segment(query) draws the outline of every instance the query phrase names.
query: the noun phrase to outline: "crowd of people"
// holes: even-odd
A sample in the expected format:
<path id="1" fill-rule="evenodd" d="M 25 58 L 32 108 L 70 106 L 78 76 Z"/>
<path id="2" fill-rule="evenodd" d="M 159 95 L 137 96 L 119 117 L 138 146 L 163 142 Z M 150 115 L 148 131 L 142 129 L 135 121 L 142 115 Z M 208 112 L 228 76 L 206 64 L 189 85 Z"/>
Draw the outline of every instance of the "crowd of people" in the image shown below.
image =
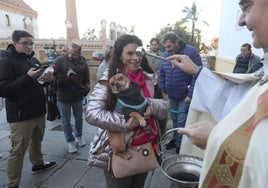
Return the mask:
<path id="1" fill-rule="evenodd" d="M 175 32 L 166 32 L 160 39 L 152 38 L 150 42 L 150 49 L 148 53 L 155 54 L 155 57 L 136 52 L 137 48 L 143 45 L 141 39 L 134 35 L 125 34 L 117 38 L 113 46 L 108 48 L 105 53 L 104 59 L 98 71 L 97 83 L 89 94 L 89 69 L 85 59 L 81 53 L 81 46 L 75 43 L 69 45 L 67 51 L 55 59 L 51 65 L 53 72 L 44 72 L 40 62 L 34 57 L 33 46 L 34 42 L 32 35 L 25 31 L 19 30 L 14 31 L 12 37 L 13 43 L 7 46 L 7 50 L 0 62 L 0 97 L 5 98 L 7 119 L 10 129 L 11 150 L 8 157 L 7 174 L 8 178 L 7 187 L 19 187 L 25 153 L 28 148 L 33 173 L 36 173 L 56 166 L 55 161 L 47 162 L 43 159 L 42 150 L 42 140 L 45 133 L 46 113 L 46 94 L 44 88 L 54 83 L 56 88 L 57 107 L 60 113 L 62 128 L 68 147 L 68 152 L 72 154 L 77 152 L 77 146 L 82 147 L 86 145 L 83 133 L 83 112 L 82 105 L 83 97 L 87 96 L 87 107 L 85 111 L 85 121 L 92 126 L 96 126 L 98 131 L 89 145 L 89 156 L 87 164 L 91 166 L 95 166 L 103 169 L 107 188 L 143 188 L 148 172 L 144 172 L 122 178 L 115 178 L 109 168 L 110 150 L 108 132 L 122 132 L 129 147 L 135 147 L 150 142 L 156 155 L 159 151 L 159 138 L 162 134 L 160 124 L 165 124 L 167 118 L 171 118 L 173 128 L 180 128 L 173 136 L 170 142 L 165 145 L 166 149 L 175 149 L 174 153 L 180 153 L 183 138 L 189 139 L 192 144 L 204 150 L 203 164 L 198 187 L 265 187 L 268 176 L 268 169 L 265 164 L 268 153 L 265 145 L 268 140 L 266 133 L 268 131 L 266 107 L 267 90 L 268 42 L 266 28 L 266 11 L 268 7 L 268 0 L 240 0 L 239 4 L 242 11 L 238 24 L 247 27 L 253 34 L 253 47 L 262 48 L 264 52 L 263 59 L 252 53 L 250 44 L 242 44 L 241 49 L 241 54 L 237 56 L 233 73 L 215 73 L 202 66 L 201 57 L 197 50 L 192 46 L 179 39 Z M 149 107 L 149 113 L 143 114 L 146 122 L 146 126 L 136 126 L 130 129 L 127 126 L 129 121 L 121 109 L 122 102 L 112 93 L 108 80 L 118 73 L 125 75 L 131 82 L 136 84 Z M 184 125 L 190 118 L 194 119 L 192 112 L 208 114 L 213 121 L 208 120 L 192 120 L 193 123 Z M 70 122 L 72 110 L 75 120 L 74 130 Z M 42 74 L 42 84 L 37 78 Z M 160 51 L 161 44 L 164 50 Z M 254 72 L 257 74 L 245 74 Z"/>

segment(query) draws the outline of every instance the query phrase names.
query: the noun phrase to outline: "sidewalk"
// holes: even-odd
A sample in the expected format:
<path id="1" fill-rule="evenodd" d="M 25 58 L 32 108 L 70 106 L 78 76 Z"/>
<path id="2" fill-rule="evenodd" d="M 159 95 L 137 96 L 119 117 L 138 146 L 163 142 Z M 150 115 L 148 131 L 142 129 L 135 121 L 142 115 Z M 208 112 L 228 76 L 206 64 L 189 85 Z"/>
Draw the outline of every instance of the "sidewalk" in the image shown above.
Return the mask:
<path id="1" fill-rule="evenodd" d="M 87 166 L 88 150 L 88 146 L 94 135 L 97 128 L 88 124 L 84 120 L 83 135 L 87 142 L 86 146 L 79 148 L 77 154 L 69 154 L 68 150 L 60 124 L 60 120 L 56 120 L 52 122 L 47 121 L 46 131 L 43 142 L 43 146 L 44 160 L 49 161 L 56 161 L 57 165 L 55 168 L 38 174 L 32 174 L 31 171 L 32 166 L 29 160 L 28 151 L 25 156 L 24 165 L 22 173 L 22 177 L 20 183 L 20 188 L 105 188 L 106 186 L 102 169 Z M 3 156 L 0 160 L 0 188 L 6 188 L 7 177 L 6 174 L 8 152 L 10 147 L 9 138 L 9 127 L 6 121 L 5 108 L 0 113 L 0 152 Z M 144 188 L 167 188 L 172 187 L 172 182 L 165 177 L 159 168 L 149 174 Z"/>

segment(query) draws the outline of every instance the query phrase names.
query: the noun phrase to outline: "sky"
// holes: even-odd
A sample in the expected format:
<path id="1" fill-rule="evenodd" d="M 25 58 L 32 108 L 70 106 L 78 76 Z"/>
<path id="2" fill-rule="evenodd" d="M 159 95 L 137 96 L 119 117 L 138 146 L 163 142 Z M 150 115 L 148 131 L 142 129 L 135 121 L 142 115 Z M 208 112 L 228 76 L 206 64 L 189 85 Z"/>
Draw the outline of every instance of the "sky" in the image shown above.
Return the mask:
<path id="1" fill-rule="evenodd" d="M 194 0 L 169 0 L 165 1 L 155 0 L 137 0 L 133 1 L 121 0 L 76 0 L 77 13 L 79 34 L 80 38 L 90 29 L 95 28 L 95 33 L 98 37 L 100 29 L 100 21 L 105 18 L 108 27 L 111 22 L 127 27 L 128 31 L 133 25 L 135 28 L 135 35 L 142 39 L 144 44 L 148 44 L 151 38 L 155 36 L 155 34 L 160 32 L 161 29 L 169 24 L 172 25 L 186 16 L 182 13 L 182 9 L 186 6 L 190 8 Z M 66 11 L 65 0 L 24 0 L 31 8 L 38 12 L 38 21 L 39 37 L 48 39 L 53 38 L 66 38 L 66 25 L 65 27 Z M 197 8 L 200 12 L 198 18 L 200 22 L 197 26 L 201 30 L 204 37 L 204 42 L 210 45 L 210 39 L 213 37 L 218 37 L 221 8 L 221 1 L 213 0 L 195 0 Z M 202 23 L 203 20 L 209 23 L 208 27 Z"/>

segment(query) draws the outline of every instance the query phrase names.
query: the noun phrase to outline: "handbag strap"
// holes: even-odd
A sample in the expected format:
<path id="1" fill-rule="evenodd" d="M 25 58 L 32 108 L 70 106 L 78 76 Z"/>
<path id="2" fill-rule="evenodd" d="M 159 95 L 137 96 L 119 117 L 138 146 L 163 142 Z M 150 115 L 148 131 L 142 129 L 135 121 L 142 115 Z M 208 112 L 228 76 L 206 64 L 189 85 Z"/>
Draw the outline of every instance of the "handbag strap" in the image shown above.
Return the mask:
<path id="1" fill-rule="evenodd" d="M 157 143 L 158 147 L 156 148 L 159 150 L 155 151 L 155 155 L 156 154 L 159 164 L 161 164 L 162 160 L 162 156 L 163 156 L 161 152 L 162 151 L 161 142 L 161 132 L 159 124 L 157 120 L 154 122 L 156 122 L 157 130 L 158 130 L 157 139 Z"/>

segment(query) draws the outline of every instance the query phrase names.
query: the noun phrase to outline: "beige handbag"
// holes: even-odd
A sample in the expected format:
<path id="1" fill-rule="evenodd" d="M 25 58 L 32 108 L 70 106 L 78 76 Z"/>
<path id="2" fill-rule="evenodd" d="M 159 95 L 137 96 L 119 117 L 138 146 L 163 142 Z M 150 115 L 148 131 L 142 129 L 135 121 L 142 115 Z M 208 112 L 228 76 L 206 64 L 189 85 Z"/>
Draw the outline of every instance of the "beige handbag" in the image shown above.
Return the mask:
<path id="1" fill-rule="evenodd" d="M 111 171 L 116 178 L 121 178 L 147 172 L 151 170 L 153 170 L 159 167 L 159 164 L 151 143 L 147 143 L 139 146 L 132 146 L 127 148 L 128 151 L 131 155 L 131 159 L 127 160 L 117 155 L 113 154 L 113 152 L 110 153 L 109 163 L 108 170 Z"/>

